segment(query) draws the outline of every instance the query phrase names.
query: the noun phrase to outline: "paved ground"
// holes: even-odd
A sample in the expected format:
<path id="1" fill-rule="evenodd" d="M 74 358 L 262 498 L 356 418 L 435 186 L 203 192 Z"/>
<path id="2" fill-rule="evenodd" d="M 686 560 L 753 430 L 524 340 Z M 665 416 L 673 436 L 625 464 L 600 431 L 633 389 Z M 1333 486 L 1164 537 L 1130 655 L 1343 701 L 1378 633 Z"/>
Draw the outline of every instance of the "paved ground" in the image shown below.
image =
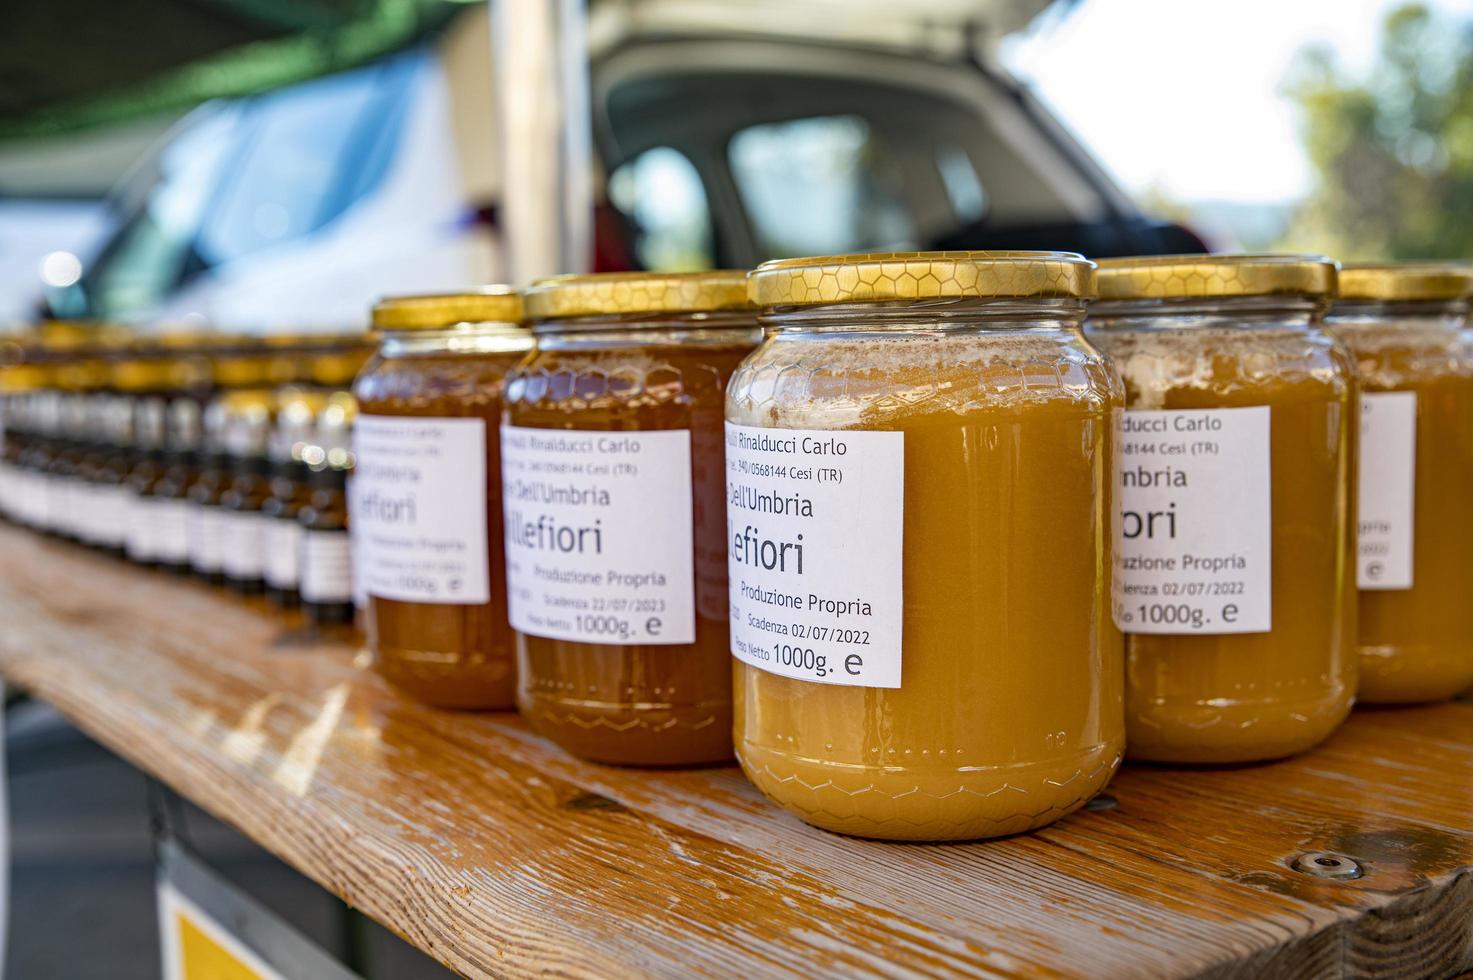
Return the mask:
<path id="1" fill-rule="evenodd" d="M 13 980 L 41 980 L 106 977 L 110 980 L 156 980 L 160 974 L 148 781 L 140 772 L 80 734 L 44 705 L 25 702 L 9 710 L 8 750 L 12 869 L 12 909 L 4 976 Z M 339 901 L 226 826 L 193 807 L 184 804 L 182 824 L 189 843 L 208 864 L 342 959 L 351 945 L 358 949 L 359 969 L 366 978 L 441 978 L 453 975 L 372 922 L 359 918 L 353 922 Z"/>

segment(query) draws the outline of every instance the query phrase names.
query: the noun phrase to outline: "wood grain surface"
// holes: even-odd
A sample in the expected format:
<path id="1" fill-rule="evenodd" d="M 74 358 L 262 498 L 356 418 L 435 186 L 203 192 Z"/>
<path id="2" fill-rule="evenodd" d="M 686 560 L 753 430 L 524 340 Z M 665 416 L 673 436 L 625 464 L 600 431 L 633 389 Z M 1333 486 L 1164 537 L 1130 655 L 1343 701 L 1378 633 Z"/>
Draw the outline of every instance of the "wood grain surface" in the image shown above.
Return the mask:
<path id="1" fill-rule="evenodd" d="M 1445 977 L 1473 968 L 1473 704 L 1359 712 L 1324 748 L 1283 764 L 1202 770 L 1126 767 L 1097 805 L 1035 834 L 981 844 L 899 845 L 851 840 L 809 828 L 766 802 L 732 767 L 667 773 L 583 764 L 533 735 L 512 715 L 447 713 L 418 707 L 384 686 L 349 646 L 307 640 L 271 612 L 164 574 L 147 572 L 9 527 L 0 527 L 0 673 L 57 706 L 80 727 L 454 969 L 469 975 L 890 976 L 952 975 Z M 1304 868 L 1360 872 L 1360 878 L 1328 878 L 1295 869 L 1296 858 Z"/>

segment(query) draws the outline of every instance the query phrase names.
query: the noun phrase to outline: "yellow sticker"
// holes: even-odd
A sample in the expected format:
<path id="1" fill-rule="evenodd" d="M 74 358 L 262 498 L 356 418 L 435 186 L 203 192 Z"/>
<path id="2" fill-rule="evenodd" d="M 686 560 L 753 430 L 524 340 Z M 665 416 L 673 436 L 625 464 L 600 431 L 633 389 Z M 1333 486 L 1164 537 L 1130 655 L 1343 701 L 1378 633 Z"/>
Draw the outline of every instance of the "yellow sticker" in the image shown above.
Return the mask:
<path id="1" fill-rule="evenodd" d="M 181 912 L 176 915 L 182 980 L 263 980 L 262 975 L 245 963 L 232 951 L 216 941 L 192 921 L 187 914 Z"/>
<path id="2" fill-rule="evenodd" d="M 169 885 L 160 886 L 160 899 L 163 915 L 165 979 L 170 980 L 285 980 L 282 976 L 248 949 L 222 925 Z"/>

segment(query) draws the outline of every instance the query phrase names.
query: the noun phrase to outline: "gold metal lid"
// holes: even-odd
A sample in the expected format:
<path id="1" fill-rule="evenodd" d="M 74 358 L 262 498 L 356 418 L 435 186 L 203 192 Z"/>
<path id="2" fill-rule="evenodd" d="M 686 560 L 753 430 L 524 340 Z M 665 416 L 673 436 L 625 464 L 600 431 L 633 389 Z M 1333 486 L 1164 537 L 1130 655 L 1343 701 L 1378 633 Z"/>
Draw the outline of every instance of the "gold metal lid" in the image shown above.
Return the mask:
<path id="1" fill-rule="evenodd" d="M 936 252 L 879 253 L 777 260 L 764 263 L 751 274 L 748 293 L 755 306 L 772 307 L 958 298 L 1091 298 L 1095 290 L 1094 264 L 1077 253 L 1038 251 L 952 251 Z"/>
<path id="2" fill-rule="evenodd" d="M 163 358 L 144 354 L 125 358 L 111 363 L 110 378 L 113 387 L 123 392 L 139 392 L 171 389 L 174 376 L 170 362 Z"/>
<path id="3" fill-rule="evenodd" d="M 271 418 L 277 407 L 277 392 L 271 388 L 247 388 L 228 391 L 218 396 L 216 400 L 227 416 L 263 415 Z"/>
<path id="4" fill-rule="evenodd" d="M 51 377 L 51 372 L 43 365 L 31 363 L 13 363 L 9 364 L 0 364 L 0 393 L 9 394 L 29 392 L 46 387 Z"/>
<path id="5" fill-rule="evenodd" d="M 523 318 L 523 303 L 521 294 L 507 286 L 496 285 L 477 290 L 455 293 L 388 296 L 381 299 L 372 309 L 372 325 L 377 330 L 395 331 L 443 329 L 466 323 L 497 323 L 520 324 Z"/>
<path id="6" fill-rule="evenodd" d="M 190 352 L 202 351 L 218 343 L 216 335 L 208 331 L 179 327 L 169 327 L 145 339 L 169 351 Z"/>
<path id="7" fill-rule="evenodd" d="M 329 352 L 315 355 L 311 359 L 309 374 L 313 383 L 328 387 L 345 387 L 351 384 L 370 356 L 370 352 L 364 349 Z"/>
<path id="8" fill-rule="evenodd" d="M 613 273 L 557 276 L 536 280 L 524 295 L 528 319 L 543 320 L 606 315 L 676 314 L 748 310 L 746 272 L 737 270 L 712 270 L 700 272 L 674 273 Z"/>
<path id="9" fill-rule="evenodd" d="M 104 387 L 109 381 L 111 372 L 108 363 L 99 357 L 89 357 L 70 360 L 57 366 L 53 375 L 56 385 L 63 390 L 75 392 L 88 392 Z"/>
<path id="10" fill-rule="evenodd" d="M 1390 262 L 1386 263 L 1354 263 L 1342 265 L 1339 276 L 1338 299 L 1352 301 L 1452 301 L 1466 298 L 1473 293 L 1473 264 L 1460 264 L 1452 262 Z"/>
<path id="11" fill-rule="evenodd" d="M 221 387 L 242 389 L 271 385 L 275 380 L 273 368 L 273 351 L 267 349 L 258 337 L 246 335 L 221 335 L 217 346 L 211 353 L 210 367 L 214 384 Z"/>
<path id="12" fill-rule="evenodd" d="M 1279 254 L 1202 254 L 1104 259 L 1099 262 L 1098 280 L 1100 301 L 1187 298 L 1271 296 L 1329 297 L 1336 293 L 1336 262 L 1324 256 Z"/>

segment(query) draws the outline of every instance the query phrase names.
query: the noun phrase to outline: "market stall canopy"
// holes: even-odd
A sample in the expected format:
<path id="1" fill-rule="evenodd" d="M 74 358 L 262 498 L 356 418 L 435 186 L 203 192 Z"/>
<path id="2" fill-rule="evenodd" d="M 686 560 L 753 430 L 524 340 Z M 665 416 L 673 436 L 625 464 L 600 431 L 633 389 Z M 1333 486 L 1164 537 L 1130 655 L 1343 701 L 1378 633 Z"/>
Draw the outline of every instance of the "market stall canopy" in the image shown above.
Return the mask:
<path id="1" fill-rule="evenodd" d="M 0 141 L 56 135 L 105 124 L 182 111 L 211 98 L 246 95 L 358 64 L 404 46 L 439 27 L 470 0 L 133 0 L 125 5 L 104 0 L 76 0 L 70 3 L 13 3 L 0 39 Z M 885 46 L 926 47 L 955 54 L 1023 28 L 1048 7 L 1069 5 L 1070 0 L 933 0 L 907 8 L 887 0 L 685 0 L 591 0 L 590 42 L 595 53 L 635 33 L 690 32 L 830 37 Z"/>
<path id="2" fill-rule="evenodd" d="M 774 36 L 809 39 L 820 38 L 892 49 L 924 50 L 938 56 L 969 57 L 977 48 L 1023 29 L 1048 8 L 1070 8 L 1076 0 L 929 0 L 908 4 L 890 0 L 704 0 L 592 0 L 590 13 L 589 44 L 595 54 L 612 48 L 635 34 Z"/>
<path id="3" fill-rule="evenodd" d="M 402 47 L 437 28 L 466 4 L 452 0 L 134 0 L 124 5 L 107 0 L 74 0 L 68 3 L 21 3 L 8 6 L 5 31 L 0 32 L 0 141 L 62 134 L 101 125 L 180 111 L 212 98 L 246 95 L 355 65 Z"/>

